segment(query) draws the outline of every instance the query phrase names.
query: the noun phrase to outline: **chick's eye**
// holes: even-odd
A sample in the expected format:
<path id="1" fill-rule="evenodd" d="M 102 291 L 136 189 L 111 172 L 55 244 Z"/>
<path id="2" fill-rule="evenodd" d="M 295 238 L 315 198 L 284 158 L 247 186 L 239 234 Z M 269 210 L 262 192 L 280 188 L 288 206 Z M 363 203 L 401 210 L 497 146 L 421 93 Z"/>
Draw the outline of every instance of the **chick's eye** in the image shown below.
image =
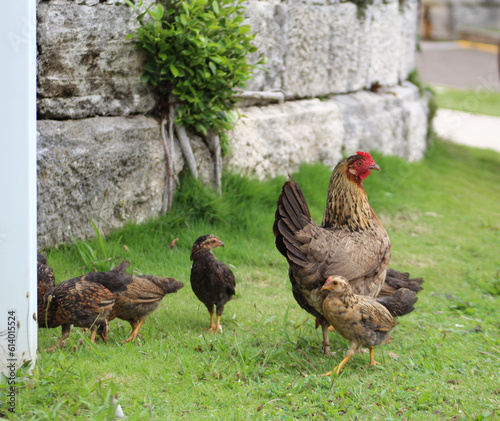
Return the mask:
<path id="1" fill-rule="evenodd" d="M 339 283 L 336 281 L 334 281 L 333 284 L 336 285 Z"/>

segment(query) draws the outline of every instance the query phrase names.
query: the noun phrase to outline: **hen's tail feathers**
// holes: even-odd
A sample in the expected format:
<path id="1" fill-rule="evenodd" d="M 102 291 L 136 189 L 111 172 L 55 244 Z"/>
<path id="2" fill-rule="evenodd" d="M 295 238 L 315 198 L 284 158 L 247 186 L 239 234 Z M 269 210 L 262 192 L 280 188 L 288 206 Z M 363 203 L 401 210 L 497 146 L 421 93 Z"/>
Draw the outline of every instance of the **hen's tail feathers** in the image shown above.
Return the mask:
<path id="1" fill-rule="evenodd" d="M 164 293 L 167 294 L 174 293 L 183 288 L 184 284 L 180 282 L 173 278 L 164 278 L 152 275 L 142 275 L 141 277 L 145 278 L 151 281 L 163 289 Z"/>
<path id="2" fill-rule="evenodd" d="M 311 221 L 311 217 L 309 209 L 303 194 L 298 184 L 289 176 L 290 180 L 283 185 L 282 190 L 277 202 L 277 209 L 275 213 L 275 221 L 272 229 L 276 239 L 276 246 L 280 253 L 289 259 L 300 265 L 307 263 L 304 259 L 305 256 L 298 250 L 302 244 L 294 238 L 295 233 L 300 230 Z"/>
<path id="3" fill-rule="evenodd" d="M 414 305 L 417 301 L 416 292 L 410 290 L 406 288 L 401 288 L 403 289 L 399 289 L 390 296 L 381 297 L 377 299 L 378 302 L 387 308 L 393 317 L 402 316 L 411 313 L 414 309 Z"/>
<path id="4" fill-rule="evenodd" d="M 388 269 L 386 276 L 385 281 L 379 294 L 379 297 L 389 296 L 393 294 L 398 290 L 402 288 L 406 288 L 417 293 L 423 289 L 422 284 L 425 281 L 421 278 L 410 278 L 409 273 L 404 273 L 393 269 Z"/>

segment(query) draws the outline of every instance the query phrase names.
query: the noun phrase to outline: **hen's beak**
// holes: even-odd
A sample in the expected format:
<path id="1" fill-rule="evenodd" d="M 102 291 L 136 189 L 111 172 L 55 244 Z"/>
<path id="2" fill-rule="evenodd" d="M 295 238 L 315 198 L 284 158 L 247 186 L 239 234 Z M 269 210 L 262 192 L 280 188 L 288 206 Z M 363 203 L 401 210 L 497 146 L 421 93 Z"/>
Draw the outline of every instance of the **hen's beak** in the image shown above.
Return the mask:
<path id="1" fill-rule="evenodd" d="M 368 167 L 369 170 L 376 170 L 381 171 L 381 169 L 377 164 L 373 164 L 375 165 Z"/>

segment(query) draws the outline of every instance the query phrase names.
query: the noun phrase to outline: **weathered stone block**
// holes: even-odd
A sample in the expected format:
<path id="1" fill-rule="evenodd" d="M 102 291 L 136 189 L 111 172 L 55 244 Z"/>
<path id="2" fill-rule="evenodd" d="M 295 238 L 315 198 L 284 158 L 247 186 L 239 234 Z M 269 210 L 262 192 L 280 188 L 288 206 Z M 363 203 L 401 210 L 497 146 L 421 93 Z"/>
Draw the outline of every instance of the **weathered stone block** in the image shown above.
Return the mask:
<path id="1" fill-rule="evenodd" d="M 283 175 L 293 172 L 299 169 L 301 163 L 319 161 L 332 166 L 341 156 L 343 129 L 337 104 L 313 100 L 289 102 L 279 105 L 271 105 L 264 107 L 249 107 L 241 110 L 247 117 L 230 133 L 231 155 L 225 159 L 225 164 L 234 169 L 261 179 Z"/>
<path id="2" fill-rule="evenodd" d="M 68 226 L 77 239 L 87 238 L 95 235 L 88 217 L 100 224 L 101 232 L 106 233 L 129 220 L 138 222 L 157 215 L 161 211 L 166 170 L 165 153 L 158 122 L 153 118 L 137 116 L 133 117 L 102 117 L 68 121 L 42 120 L 38 121 L 38 149 L 37 153 L 38 193 L 38 246 L 43 247 L 69 241 Z M 199 138 L 193 138 L 193 150 L 199 166 L 198 170 L 205 181 L 212 181 L 213 166 L 208 149 Z M 174 169 L 176 174 L 183 170 L 184 162 L 179 147 L 175 143 L 174 154 Z"/>
<path id="3" fill-rule="evenodd" d="M 366 13 L 366 20 L 371 21 L 369 33 L 370 43 L 370 64 L 367 76 L 367 84 L 371 85 L 376 82 L 382 85 L 395 86 L 399 80 L 399 59 L 402 54 L 401 35 L 401 23 L 402 17 L 399 11 L 399 5 L 395 2 L 387 4 L 368 6 Z"/>
<path id="4" fill-rule="evenodd" d="M 400 8 L 401 17 L 400 22 L 400 35 L 399 42 L 400 46 L 399 63 L 399 80 L 402 82 L 407 80 L 409 74 L 416 68 L 415 59 L 415 54 L 417 46 L 418 32 L 419 28 L 418 23 L 418 17 L 419 3 L 414 1 L 410 2 L 403 2 Z"/>
<path id="5" fill-rule="evenodd" d="M 352 153 L 359 149 L 376 150 L 388 155 L 396 155 L 411 161 L 422 159 L 425 150 L 428 112 L 428 106 L 426 100 L 420 96 L 418 88 L 407 82 L 402 85 L 388 88 L 377 94 L 366 91 L 362 91 L 347 95 L 334 96 L 331 100 L 339 105 L 344 131 L 343 145 L 345 153 Z"/>
<path id="6" fill-rule="evenodd" d="M 230 134 L 231 154 L 225 161 L 225 165 L 261 179 L 283 175 L 296 171 L 302 162 L 318 161 L 333 167 L 344 153 L 353 153 L 357 150 L 376 150 L 389 155 L 397 155 L 412 161 L 421 159 L 425 150 L 428 111 L 426 100 L 420 97 L 418 89 L 409 83 L 403 85 L 389 88 L 377 94 L 366 91 L 345 95 L 336 95 L 323 102 L 317 99 L 297 101 L 263 107 L 248 107 L 240 111 L 247 116 Z"/>
<path id="7" fill-rule="evenodd" d="M 332 93 L 329 88 L 330 82 L 328 75 L 331 68 L 332 59 L 330 45 L 330 20 L 336 15 L 333 6 L 322 6 L 298 4 L 288 5 L 288 34 L 286 54 L 285 58 L 286 68 L 283 88 L 289 95 L 300 98 L 322 96 Z"/>
<path id="8" fill-rule="evenodd" d="M 253 32 L 257 34 L 254 44 L 258 47 L 259 51 L 250 57 L 249 62 L 255 64 L 262 53 L 266 56 L 267 62 L 264 69 L 257 69 L 254 74 L 254 78 L 247 83 L 247 90 L 267 90 L 282 89 L 285 70 L 285 54 L 287 45 L 286 41 L 287 25 L 287 9 L 285 5 L 279 3 L 255 1 L 250 1 L 245 4 L 247 21 L 251 26 Z"/>
<path id="9" fill-rule="evenodd" d="M 89 3 L 81 4 L 65 1 L 39 2 L 38 9 L 37 40 L 38 48 L 38 106 L 39 118 L 81 118 L 96 115 L 122 115 L 130 113 L 143 113 L 149 111 L 155 103 L 151 90 L 142 85 L 140 81 L 141 69 L 144 57 L 133 45 L 133 41 L 125 41 L 126 36 L 138 26 L 133 10 L 124 4 L 94 4 Z"/>

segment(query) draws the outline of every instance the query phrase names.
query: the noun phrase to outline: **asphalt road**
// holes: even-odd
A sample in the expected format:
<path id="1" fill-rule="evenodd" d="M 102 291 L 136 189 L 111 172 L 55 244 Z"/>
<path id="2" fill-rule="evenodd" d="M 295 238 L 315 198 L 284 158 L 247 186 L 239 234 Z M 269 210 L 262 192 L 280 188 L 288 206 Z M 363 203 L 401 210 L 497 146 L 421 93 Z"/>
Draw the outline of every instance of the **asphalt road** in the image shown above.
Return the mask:
<path id="1" fill-rule="evenodd" d="M 420 42 L 421 51 L 417 53 L 416 64 L 423 81 L 435 85 L 454 87 L 460 89 L 483 89 L 500 91 L 500 81 L 498 65 L 498 46 L 464 41 L 454 42 Z"/>

